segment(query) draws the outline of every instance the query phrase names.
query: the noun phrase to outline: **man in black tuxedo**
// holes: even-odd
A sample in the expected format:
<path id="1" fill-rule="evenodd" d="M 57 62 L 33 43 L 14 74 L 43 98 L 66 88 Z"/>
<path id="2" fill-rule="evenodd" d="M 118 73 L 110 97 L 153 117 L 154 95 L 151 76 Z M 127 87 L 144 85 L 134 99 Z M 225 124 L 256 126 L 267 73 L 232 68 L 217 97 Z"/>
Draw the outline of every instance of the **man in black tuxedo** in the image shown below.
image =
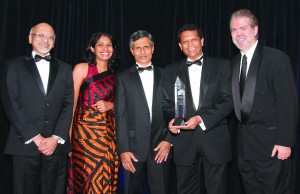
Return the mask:
<path id="1" fill-rule="evenodd" d="M 288 56 L 281 51 L 261 45 L 258 40 L 258 21 L 251 11 L 245 9 L 241 9 L 232 14 L 230 24 L 231 35 L 234 44 L 239 48 L 241 53 L 232 60 L 233 71 L 232 76 L 232 89 L 235 113 L 238 120 L 238 133 L 237 138 L 238 164 L 245 190 L 247 194 L 287 194 L 291 193 L 290 165 L 291 148 L 293 145 L 298 117 L 298 104 L 290 61 Z"/>
<path id="2" fill-rule="evenodd" d="M 176 165 L 177 177 L 177 190 L 179 194 L 189 194 L 200 193 L 200 170 L 203 170 L 204 175 L 205 187 L 208 194 L 220 194 L 226 193 L 226 165 L 231 159 L 231 150 L 228 126 L 226 118 L 232 110 L 231 82 L 231 73 L 230 64 L 228 60 L 212 58 L 203 55 L 202 48 L 204 44 L 204 38 L 199 26 L 192 24 L 186 24 L 178 30 L 178 40 L 179 46 L 187 58 L 174 63 L 166 67 L 162 82 L 164 99 L 163 105 L 164 115 L 166 120 L 169 124 L 169 129 L 174 135 L 169 137 L 174 149 L 174 161 Z M 174 126 L 175 108 L 174 85 L 177 78 L 181 80 L 185 86 L 186 103 L 185 126 Z"/>
<path id="3" fill-rule="evenodd" d="M 132 34 L 129 41 L 130 50 L 135 59 L 136 63 L 130 68 L 117 75 L 116 82 L 117 86 L 116 90 L 115 105 L 116 132 L 117 136 L 117 149 L 121 157 L 121 161 L 125 172 L 125 193 L 130 194 L 142 193 L 141 189 L 145 174 L 147 172 L 149 187 L 152 194 L 162 194 L 166 193 L 166 189 L 164 179 L 164 163 L 167 159 L 171 144 L 164 140 L 168 131 L 163 119 L 162 106 L 162 93 L 160 83 L 159 85 L 162 74 L 162 69 L 153 65 L 151 61 L 154 50 L 154 42 L 151 34 L 145 31 L 140 30 Z"/>
<path id="4" fill-rule="evenodd" d="M 61 194 L 65 193 L 66 174 L 67 164 L 67 154 L 70 150 L 69 135 L 69 130 L 72 117 L 73 99 L 73 90 L 72 67 L 51 57 L 49 53 L 54 46 L 55 38 L 55 34 L 53 29 L 48 23 L 40 23 L 32 28 L 29 35 L 29 42 L 32 46 L 32 54 L 16 58 L 7 61 L 5 67 L 3 78 L 3 89 L 2 93 L 4 109 L 11 124 L 10 130 L 5 150 L 5 154 L 11 154 L 13 163 L 14 191 L 15 194 L 36 194 L 40 193 L 45 194 Z"/>

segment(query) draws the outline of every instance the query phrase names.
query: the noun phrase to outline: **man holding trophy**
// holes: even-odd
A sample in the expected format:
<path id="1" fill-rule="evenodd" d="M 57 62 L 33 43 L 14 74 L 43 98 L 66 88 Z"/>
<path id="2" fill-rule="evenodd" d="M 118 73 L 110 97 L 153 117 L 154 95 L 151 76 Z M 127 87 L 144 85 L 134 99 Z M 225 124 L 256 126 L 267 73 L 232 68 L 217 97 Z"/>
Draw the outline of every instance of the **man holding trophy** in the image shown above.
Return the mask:
<path id="1" fill-rule="evenodd" d="M 174 153 L 174 161 L 176 165 L 177 177 L 177 192 L 180 194 L 200 193 L 200 173 L 203 169 L 205 188 L 208 194 L 217 194 L 226 193 L 226 165 L 231 159 L 231 148 L 228 127 L 226 118 L 233 108 L 231 90 L 231 71 L 230 64 L 228 60 L 212 58 L 203 55 L 202 48 L 204 44 L 203 34 L 197 25 L 191 24 L 186 24 L 178 30 L 178 40 L 179 46 L 187 58 L 167 66 L 163 78 L 163 107 L 165 120 L 169 123 L 168 127 L 171 133 L 168 138 L 173 145 Z"/>

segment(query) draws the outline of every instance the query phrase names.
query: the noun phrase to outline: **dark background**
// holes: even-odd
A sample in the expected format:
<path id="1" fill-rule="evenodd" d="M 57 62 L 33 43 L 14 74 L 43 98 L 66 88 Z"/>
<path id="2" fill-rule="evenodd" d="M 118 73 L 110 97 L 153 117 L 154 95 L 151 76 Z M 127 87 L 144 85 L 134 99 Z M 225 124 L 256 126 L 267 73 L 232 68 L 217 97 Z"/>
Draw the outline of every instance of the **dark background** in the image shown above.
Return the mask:
<path id="1" fill-rule="evenodd" d="M 83 52 L 91 35 L 96 32 L 103 31 L 111 33 L 119 42 L 121 64 L 119 70 L 123 69 L 132 65 L 133 59 L 129 51 L 128 40 L 132 32 L 142 29 L 148 31 L 153 35 L 155 43 L 153 62 L 161 67 L 183 57 L 178 47 L 177 40 L 177 31 L 184 23 L 198 23 L 204 32 L 205 40 L 204 52 L 210 56 L 230 59 L 239 52 L 232 43 L 229 30 L 229 22 L 231 13 L 240 8 L 249 8 L 259 19 L 259 41 L 269 46 L 282 50 L 289 55 L 292 63 L 298 94 L 300 82 L 300 18 L 298 14 L 300 10 L 300 0 L 294 0 L 1 0 L 0 19 L 0 69 L 2 74 L 3 63 L 6 59 L 26 54 L 31 51 L 28 41 L 28 35 L 31 27 L 40 22 L 47 22 L 53 26 L 57 36 L 55 47 L 52 53 L 55 57 L 69 63 L 73 66 L 80 61 Z M 12 193 L 12 170 L 10 157 L 3 154 L 8 132 L 8 122 L 0 105 L 0 193 Z M 293 159 L 293 185 L 294 193 L 300 193 L 300 143 L 296 137 Z M 229 164 L 228 194 L 242 194 L 242 188 L 234 161 Z M 231 127 L 232 140 L 234 148 L 235 129 Z"/>

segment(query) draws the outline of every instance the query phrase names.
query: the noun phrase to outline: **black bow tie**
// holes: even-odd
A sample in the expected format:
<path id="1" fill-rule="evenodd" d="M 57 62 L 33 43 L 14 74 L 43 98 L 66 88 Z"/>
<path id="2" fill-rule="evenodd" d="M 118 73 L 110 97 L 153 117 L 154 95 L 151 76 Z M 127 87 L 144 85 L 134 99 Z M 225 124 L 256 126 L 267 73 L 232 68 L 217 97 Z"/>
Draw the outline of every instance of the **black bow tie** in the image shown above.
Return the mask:
<path id="1" fill-rule="evenodd" d="M 201 66 L 202 65 L 201 58 L 202 60 L 202 56 L 200 59 L 193 61 L 186 61 L 186 65 L 189 67 L 194 64 Z"/>
<path id="2" fill-rule="evenodd" d="M 145 71 L 143 70 L 152 71 L 153 69 L 152 65 L 149 66 L 144 68 L 145 67 L 138 67 L 137 65 L 137 69 L 139 73 L 141 73 Z"/>
<path id="3" fill-rule="evenodd" d="M 43 57 L 39 55 L 35 55 L 34 59 L 36 63 L 37 62 L 38 62 L 43 59 L 49 62 L 50 62 L 51 58 L 51 56 L 49 55 L 47 55 Z"/>

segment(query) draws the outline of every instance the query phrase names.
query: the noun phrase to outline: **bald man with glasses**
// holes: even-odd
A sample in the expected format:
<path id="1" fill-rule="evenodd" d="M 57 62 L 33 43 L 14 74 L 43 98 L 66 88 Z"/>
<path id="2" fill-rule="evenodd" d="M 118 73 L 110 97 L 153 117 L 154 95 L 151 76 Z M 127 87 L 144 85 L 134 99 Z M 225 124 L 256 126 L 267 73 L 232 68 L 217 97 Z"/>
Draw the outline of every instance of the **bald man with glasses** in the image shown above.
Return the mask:
<path id="1" fill-rule="evenodd" d="M 3 86 L 2 96 L 4 108 L 7 116 L 11 124 L 8 139 L 4 153 L 12 155 L 13 166 L 14 190 L 14 194 L 60 194 L 65 193 L 66 174 L 67 164 L 67 155 L 70 150 L 69 136 L 68 135 L 72 117 L 73 99 L 73 86 L 72 69 L 70 65 L 55 59 L 50 55 L 50 51 L 54 48 L 55 40 L 55 34 L 53 29 L 48 23 L 41 23 L 34 26 L 31 30 L 28 37 L 29 42 L 32 46 L 32 51 L 30 55 L 15 58 L 6 61 L 2 82 Z"/>

